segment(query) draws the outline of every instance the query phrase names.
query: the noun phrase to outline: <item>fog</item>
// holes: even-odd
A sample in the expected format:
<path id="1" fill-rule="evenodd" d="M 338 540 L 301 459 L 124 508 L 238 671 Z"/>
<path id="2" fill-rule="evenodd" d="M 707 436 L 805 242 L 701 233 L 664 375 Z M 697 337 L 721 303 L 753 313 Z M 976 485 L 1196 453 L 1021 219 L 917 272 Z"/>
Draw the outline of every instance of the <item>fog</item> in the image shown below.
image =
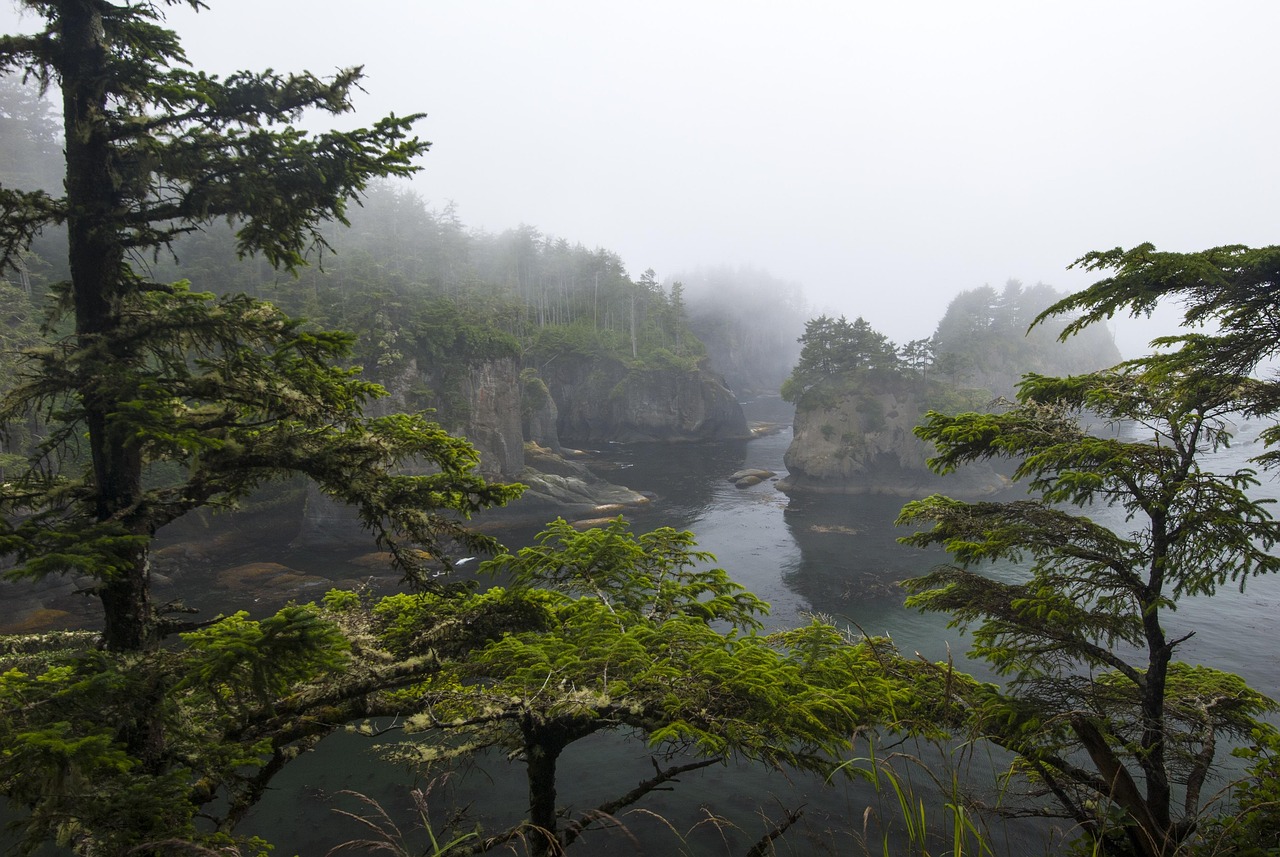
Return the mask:
<path id="1" fill-rule="evenodd" d="M 640 3 L 407 0 L 211 0 L 208 11 L 170 10 L 195 67 L 223 73 L 243 67 L 322 72 L 363 63 L 367 77 L 357 119 L 425 111 L 419 134 L 434 144 L 413 187 L 434 206 L 453 200 L 467 225 L 496 232 L 525 222 L 555 236 L 619 252 L 633 277 L 651 267 L 661 276 L 714 265 L 750 265 L 802 286 L 814 309 L 861 316 L 899 342 L 928 335 L 956 292 L 1013 278 L 1075 291 L 1094 277 L 1066 266 L 1087 251 L 1150 241 L 1163 250 L 1195 250 L 1228 243 L 1267 244 L 1275 242 L 1280 161 L 1275 155 L 1278 4 L 1267 2 L 974 2 L 650 2 Z M 1123 351 L 1134 355 L 1157 327 L 1122 323 L 1117 334 Z M 39 22 L 6 3 L 0 9 L 4 32 L 35 29 Z"/>

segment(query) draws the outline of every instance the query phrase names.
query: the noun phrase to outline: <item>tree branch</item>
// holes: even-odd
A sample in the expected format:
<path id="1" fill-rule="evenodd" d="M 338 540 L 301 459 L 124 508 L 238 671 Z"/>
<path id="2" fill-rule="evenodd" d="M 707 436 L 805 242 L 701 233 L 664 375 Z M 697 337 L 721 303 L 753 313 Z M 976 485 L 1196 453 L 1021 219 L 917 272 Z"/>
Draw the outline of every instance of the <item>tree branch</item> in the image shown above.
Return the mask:
<path id="1" fill-rule="evenodd" d="M 668 768 L 664 770 L 660 768 L 655 758 L 651 760 L 656 775 L 643 781 L 630 791 L 616 799 L 602 804 L 595 808 L 586 812 L 581 819 L 570 823 L 562 834 L 562 844 L 566 848 L 579 838 L 582 833 L 594 823 L 602 819 L 610 819 L 621 809 L 634 804 L 648 794 L 684 773 L 701 769 L 724 761 L 724 756 L 714 757 Z"/>

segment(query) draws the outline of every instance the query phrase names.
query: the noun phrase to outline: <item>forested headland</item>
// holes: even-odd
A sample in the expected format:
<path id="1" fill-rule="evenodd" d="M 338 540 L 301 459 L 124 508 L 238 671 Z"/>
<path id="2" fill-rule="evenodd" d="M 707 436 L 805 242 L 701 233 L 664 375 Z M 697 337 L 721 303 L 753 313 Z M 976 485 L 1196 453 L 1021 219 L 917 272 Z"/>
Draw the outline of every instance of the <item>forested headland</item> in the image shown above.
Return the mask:
<path id="1" fill-rule="evenodd" d="M 782 486 L 787 490 L 890 495 L 912 498 L 939 491 L 966 496 L 987 495 L 1009 487 L 1008 475 L 985 464 L 967 467 L 942 479 L 929 468 L 933 447 L 915 436 L 914 429 L 929 411 L 949 412 L 986 409 L 1013 399 L 1019 381 L 1027 374 L 1068 375 L 1097 370 L 1120 363 L 1120 353 L 1105 327 L 1090 327 L 1062 343 L 1050 324 L 1035 324 L 1038 315 L 1066 296 L 1041 283 L 1029 288 L 1011 279 L 999 293 L 989 286 L 963 291 L 950 302 L 932 334 L 898 346 L 860 317 L 852 321 L 823 315 L 806 322 L 799 359 L 781 389 L 782 396 L 796 405 L 794 438 L 786 459 L 789 475 Z"/>

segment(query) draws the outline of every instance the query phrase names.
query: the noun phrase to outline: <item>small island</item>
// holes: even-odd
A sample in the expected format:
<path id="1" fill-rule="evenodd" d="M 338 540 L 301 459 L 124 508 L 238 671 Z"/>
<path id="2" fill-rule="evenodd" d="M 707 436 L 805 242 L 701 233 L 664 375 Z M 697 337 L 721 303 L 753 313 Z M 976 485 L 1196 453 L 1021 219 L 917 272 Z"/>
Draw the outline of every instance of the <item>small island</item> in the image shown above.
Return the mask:
<path id="1" fill-rule="evenodd" d="M 914 429 L 929 411 L 956 412 L 986 410 L 1011 397 L 1020 378 L 1026 373 L 1071 374 L 1110 366 L 1122 359 L 1112 337 L 1104 328 L 1092 328 L 1064 343 L 1050 327 L 1030 325 L 1041 311 L 1063 296 L 1042 283 L 1028 289 L 1011 280 L 1000 293 L 988 286 L 963 292 L 952 301 L 933 335 L 898 346 L 860 317 L 853 321 L 823 315 L 806 322 L 799 361 L 782 388 L 783 398 L 795 404 L 794 439 L 784 458 L 790 475 L 777 484 L 780 490 L 921 497 L 943 489 L 944 481 L 926 467 L 933 447 L 915 436 Z M 1008 477 L 986 464 L 971 464 L 945 478 L 945 490 L 952 495 L 975 497 L 991 495 L 1008 486 Z"/>

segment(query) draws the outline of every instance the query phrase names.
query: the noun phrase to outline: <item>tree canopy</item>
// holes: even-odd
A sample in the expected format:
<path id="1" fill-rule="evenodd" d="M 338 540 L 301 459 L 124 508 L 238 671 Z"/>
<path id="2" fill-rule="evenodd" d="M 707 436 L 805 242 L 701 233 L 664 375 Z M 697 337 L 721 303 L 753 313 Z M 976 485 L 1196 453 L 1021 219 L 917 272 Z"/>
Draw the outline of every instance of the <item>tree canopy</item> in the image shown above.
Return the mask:
<path id="1" fill-rule="evenodd" d="M 1170 855 L 1190 837 L 1202 819 L 1205 786 L 1223 739 L 1245 739 L 1266 727 L 1259 717 L 1277 706 L 1233 675 L 1177 660 L 1178 648 L 1195 633 L 1172 617 L 1179 601 L 1280 570 L 1273 548 L 1280 539 L 1280 525 L 1248 491 L 1257 481 L 1251 469 L 1218 472 L 1205 468 L 1204 457 L 1230 441 L 1229 417 L 1254 384 L 1239 376 L 1191 377 L 1139 365 L 1089 375 L 1058 378 L 1031 375 L 1020 385 L 1017 406 L 1002 414 L 929 414 L 917 433 L 938 448 L 931 465 L 939 473 L 978 459 L 1011 458 L 1035 498 L 1008 502 L 965 503 L 938 496 L 907 504 L 899 523 L 934 525 L 903 540 L 917 546 L 942 546 L 957 562 L 907 582 L 910 606 L 951 614 L 954 623 L 973 627 L 973 653 L 1007 678 L 1003 686 L 958 682 L 953 685 L 974 729 L 1017 754 L 1029 775 L 1059 801 L 1064 811 L 1109 854 Z M 1118 533 L 1091 519 L 1089 506 L 1114 505 L 1126 513 L 1133 529 Z M 985 562 L 1028 561 L 1026 578 L 1012 582 L 978 571 Z M 1134 426 L 1133 437 L 1092 431 L 1080 423 L 1084 419 Z"/>
<path id="2" fill-rule="evenodd" d="M 104 609 L 104 643 L 115 650 L 149 648 L 176 625 L 157 616 L 149 597 L 147 547 L 157 529 L 198 507 L 228 505 L 266 481 L 304 472 L 333 496 L 352 504 L 411 576 L 420 568 L 416 545 L 436 554 L 449 539 L 483 543 L 436 509 L 464 514 L 514 496 L 511 488 L 487 485 L 472 473 L 475 452 L 419 416 L 362 419 L 360 407 L 383 391 L 337 363 L 350 353 L 354 338 L 292 320 L 269 303 L 236 293 L 219 298 L 183 282 L 153 282 L 141 260 L 168 252 L 176 239 L 219 220 L 234 224 L 238 252 L 296 271 L 309 247 L 324 243 L 322 224 L 345 218 L 346 209 L 373 177 L 411 174 L 426 144 L 410 135 L 415 116 L 384 118 L 369 128 L 311 135 L 292 125 L 306 109 L 346 113 L 361 76 L 356 68 L 331 77 L 240 72 L 223 79 L 188 69 L 177 35 L 163 27 L 162 5 L 32 1 L 24 4 L 46 20 L 41 33 L 0 38 L 0 71 L 19 70 L 61 90 L 65 133 L 65 197 L 53 197 L 43 189 L 0 188 L 5 218 L 0 234 L 0 264 L 12 264 L 43 225 L 66 223 L 70 275 L 48 307 L 48 346 L 35 351 L 0 410 L 9 424 L 40 413 L 50 422 L 25 474 L 5 484 L 0 549 L 18 558 L 17 575 L 73 572 L 92 576 Z M 401 476 L 410 461 L 435 464 L 435 476 Z"/>
<path id="3" fill-rule="evenodd" d="M 843 316 L 836 318 L 823 315 L 806 322 L 804 334 L 798 340 L 802 346 L 798 362 L 782 388 L 782 396 L 786 401 L 799 402 L 805 392 L 828 380 L 853 374 L 864 376 L 870 373 L 891 374 L 902 368 L 895 345 L 884 335 L 877 331 L 861 316 L 851 323 Z"/>
<path id="4" fill-rule="evenodd" d="M 559 854 L 591 827 L 671 782 L 680 773 L 733 758 L 829 773 L 838 767 L 858 728 L 882 723 L 907 690 L 886 662 L 897 662 L 886 641 L 856 640 L 818 619 L 800 628 L 766 635 L 756 633 L 769 606 L 741 588 L 697 549 L 690 533 L 664 528 L 637 535 L 620 517 L 606 526 L 579 532 L 562 519 L 550 524 L 531 546 L 490 559 L 484 569 L 510 581 L 510 587 L 475 596 L 479 602 L 514 598 L 530 618 L 528 625 L 456 658 L 409 691 L 417 714 L 408 721 L 409 730 L 437 736 L 416 749 L 397 743 L 393 754 L 422 762 L 465 756 L 485 747 L 500 747 L 525 766 L 530 804 L 521 822 L 482 841 L 480 851 L 524 835 L 533 854 Z M 601 731 L 624 731 L 640 735 L 655 754 L 655 776 L 634 789 L 562 822 L 557 797 L 557 761 L 575 742 Z M 403 658 L 435 649 L 437 642 L 421 630 L 438 626 L 439 601 L 429 594 L 388 597 L 378 609 L 388 646 Z"/>
<path id="5" fill-rule="evenodd" d="M 1277 352 L 1280 342 L 1280 320 L 1277 316 L 1277 296 L 1280 292 L 1280 247 L 1251 248 L 1240 245 L 1229 245 L 1196 252 L 1161 252 L 1148 242 L 1127 250 L 1122 248 L 1088 253 L 1073 264 L 1088 271 L 1111 272 L 1088 288 L 1054 303 L 1035 319 L 1039 325 L 1064 314 L 1074 316 L 1061 335 L 1069 337 L 1122 311 L 1137 316 L 1151 313 L 1161 301 L 1182 304 L 1185 332 L 1156 339 L 1152 344 L 1162 350 L 1147 361 L 1198 374 L 1248 375 Z M 1275 383 L 1251 386 L 1245 407 L 1251 415 L 1273 414 L 1280 406 Z M 1270 446 L 1280 437 L 1273 428 L 1264 437 Z"/>

